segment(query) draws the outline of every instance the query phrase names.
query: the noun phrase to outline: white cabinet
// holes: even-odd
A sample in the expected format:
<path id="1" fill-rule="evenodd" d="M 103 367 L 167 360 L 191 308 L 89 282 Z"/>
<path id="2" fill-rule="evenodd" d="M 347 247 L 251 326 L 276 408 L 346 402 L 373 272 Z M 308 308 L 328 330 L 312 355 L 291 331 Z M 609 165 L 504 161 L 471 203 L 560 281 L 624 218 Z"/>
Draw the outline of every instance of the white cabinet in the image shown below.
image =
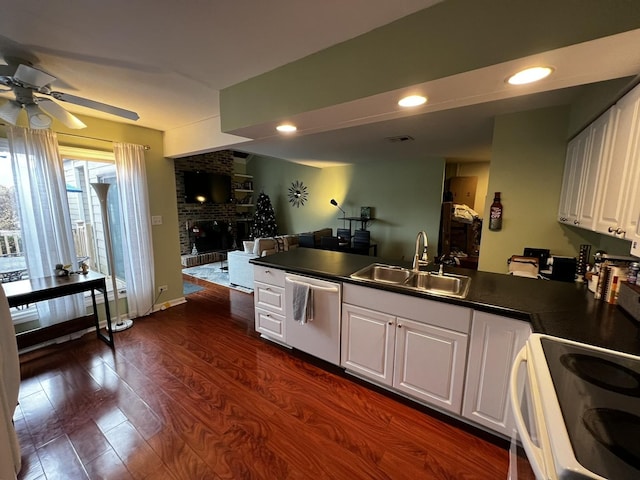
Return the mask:
<path id="1" fill-rule="evenodd" d="M 471 309 L 445 303 L 358 286 L 345 283 L 343 293 L 344 302 L 343 307 L 342 365 L 349 371 L 406 394 L 418 400 L 457 414 L 461 413 L 468 331 L 470 327 Z"/>
<path id="2" fill-rule="evenodd" d="M 507 436 L 512 435 L 513 421 L 508 399 L 509 373 L 515 357 L 531 334 L 530 323 L 474 310 L 468 358 L 464 402 L 462 413 L 464 417 Z"/>
<path id="3" fill-rule="evenodd" d="M 589 128 L 589 143 L 582 169 L 580 203 L 576 225 L 593 231 L 595 225 L 600 198 L 599 185 L 601 180 L 602 166 L 610 154 L 613 131 L 616 125 L 618 112 L 617 107 L 613 107 L 599 117 Z"/>
<path id="4" fill-rule="evenodd" d="M 562 183 L 561 197 L 558 212 L 558 221 L 563 223 L 572 225 L 577 222 L 581 200 L 581 183 L 583 166 L 588 148 L 590 132 L 585 130 L 569 142 L 567 149 L 567 153 Z"/>
<path id="5" fill-rule="evenodd" d="M 395 316 L 343 303 L 342 318 L 342 345 L 341 349 L 342 365 L 349 370 L 362 376 L 370 378 L 383 385 L 391 386 L 393 379 L 393 370 L 395 335 Z"/>
<path id="6" fill-rule="evenodd" d="M 612 107 L 572 140 L 568 144 L 558 215 L 558 220 L 563 223 L 593 230 L 596 222 L 597 210 L 601 196 L 599 192 L 599 185 L 601 181 L 601 173 L 608 160 L 611 147 L 612 132 L 616 124 L 617 114 L 617 107 Z"/>
<path id="7" fill-rule="evenodd" d="M 282 342 L 286 342 L 285 315 L 285 303 L 284 272 L 276 269 L 267 268 L 259 266 L 254 266 L 254 296 L 255 318 L 255 329 L 262 334 L 277 341 Z"/>
<path id="8" fill-rule="evenodd" d="M 638 111 L 640 104 L 640 88 L 636 88 L 617 103 L 615 107 L 618 111 L 616 126 L 613 131 L 610 153 L 601 166 L 602 172 L 598 190 L 601 197 L 596 219 L 595 230 L 599 232 L 625 238 L 625 219 L 629 217 L 632 207 L 629 197 L 638 187 L 632 188 L 632 178 L 637 169 L 638 159 L 635 155 L 640 126 L 638 119 Z"/>
<path id="9" fill-rule="evenodd" d="M 446 410 L 459 414 L 461 410 L 468 336 L 465 334 L 402 318 L 397 318 L 393 388 Z"/>
<path id="10" fill-rule="evenodd" d="M 635 89 L 629 96 L 628 102 L 634 107 L 629 107 L 633 114 L 632 118 L 634 125 L 629 141 L 627 155 L 632 166 L 628 181 L 629 181 L 628 190 L 626 196 L 626 209 L 625 220 L 623 228 L 625 232 L 625 238 L 631 241 L 631 253 L 640 257 L 640 151 L 640 110 L 639 106 L 640 102 L 640 89 Z"/>

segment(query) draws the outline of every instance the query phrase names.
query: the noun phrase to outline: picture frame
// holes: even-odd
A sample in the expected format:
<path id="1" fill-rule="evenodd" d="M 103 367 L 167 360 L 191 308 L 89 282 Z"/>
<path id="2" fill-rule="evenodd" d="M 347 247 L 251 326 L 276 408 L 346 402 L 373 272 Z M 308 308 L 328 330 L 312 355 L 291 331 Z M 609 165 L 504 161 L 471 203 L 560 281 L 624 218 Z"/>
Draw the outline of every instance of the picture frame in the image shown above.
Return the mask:
<path id="1" fill-rule="evenodd" d="M 360 217 L 368 219 L 371 218 L 371 207 L 364 206 L 360 208 Z"/>

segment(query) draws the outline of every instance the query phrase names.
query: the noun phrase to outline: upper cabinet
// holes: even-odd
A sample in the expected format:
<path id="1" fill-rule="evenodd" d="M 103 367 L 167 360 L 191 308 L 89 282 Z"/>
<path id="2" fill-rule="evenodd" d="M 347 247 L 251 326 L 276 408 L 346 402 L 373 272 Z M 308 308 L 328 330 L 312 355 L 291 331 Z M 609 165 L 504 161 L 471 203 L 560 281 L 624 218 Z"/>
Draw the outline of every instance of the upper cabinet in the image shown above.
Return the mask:
<path id="1" fill-rule="evenodd" d="M 634 146 L 640 133 L 640 126 L 638 122 L 638 108 L 640 101 L 640 89 L 636 88 L 622 99 L 616 105 L 619 111 L 617 120 L 612 139 L 610 153 L 605 159 L 602 165 L 602 173 L 598 189 L 601 195 L 601 199 L 596 220 L 595 231 L 625 238 L 625 228 L 624 221 L 632 205 L 629 195 L 632 188 L 631 181 L 632 171 L 637 170 L 638 158 L 634 154 Z"/>
<path id="2" fill-rule="evenodd" d="M 589 144 L 590 134 L 590 130 L 585 130 L 570 141 L 568 145 L 563 178 L 561 196 L 558 214 L 558 221 L 572 225 L 577 225 L 580 208 L 582 201 L 581 195 L 582 189 L 582 172 Z"/>
<path id="3" fill-rule="evenodd" d="M 628 178 L 628 183 L 626 197 L 626 204 L 624 225 L 625 237 L 631 241 L 632 245 L 631 253 L 636 256 L 640 256 L 640 153 L 640 120 L 638 117 L 640 114 L 640 90 L 636 89 L 624 99 L 629 102 L 628 111 L 633 114 L 631 119 L 633 123 L 632 132 L 630 136 L 627 154 L 629 159 L 630 166 Z"/>
<path id="4" fill-rule="evenodd" d="M 640 86 L 638 86 L 602 115 L 568 144 L 558 215 L 558 221 L 609 235 L 632 240 L 640 235 L 638 224 L 640 213 L 640 150 L 638 146 L 640 135 Z"/>
<path id="5" fill-rule="evenodd" d="M 567 152 L 558 217 L 560 222 L 589 229 L 594 229 L 597 208 L 600 197 L 597 186 L 600 180 L 600 174 L 610 152 L 611 136 L 616 124 L 618 109 L 614 106 L 569 142 Z"/>

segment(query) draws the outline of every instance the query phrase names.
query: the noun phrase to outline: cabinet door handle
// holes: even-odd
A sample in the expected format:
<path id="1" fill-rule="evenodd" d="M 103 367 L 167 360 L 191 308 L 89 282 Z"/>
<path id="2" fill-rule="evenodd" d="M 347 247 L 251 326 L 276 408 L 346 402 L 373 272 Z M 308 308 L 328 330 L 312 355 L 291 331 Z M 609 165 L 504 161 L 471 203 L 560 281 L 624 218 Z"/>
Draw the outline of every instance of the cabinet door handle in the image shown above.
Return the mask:
<path id="1" fill-rule="evenodd" d="M 389 320 L 388 325 L 393 325 L 393 323 L 394 322 L 390 321 Z"/>
<path id="2" fill-rule="evenodd" d="M 574 225 L 578 225 L 581 223 L 577 220 L 574 220 Z"/>
<path id="3" fill-rule="evenodd" d="M 612 227 L 608 227 L 608 231 L 609 233 L 613 233 L 614 232 L 614 228 Z"/>
<path id="4" fill-rule="evenodd" d="M 616 234 L 621 235 L 627 234 L 626 233 L 626 231 L 621 228 L 617 228 L 616 230 Z"/>
<path id="5" fill-rule="evenodd" d="M 399 324 L 398 323 L 397 328 L 402 328 L 402 326 L 403 325 Z"/>

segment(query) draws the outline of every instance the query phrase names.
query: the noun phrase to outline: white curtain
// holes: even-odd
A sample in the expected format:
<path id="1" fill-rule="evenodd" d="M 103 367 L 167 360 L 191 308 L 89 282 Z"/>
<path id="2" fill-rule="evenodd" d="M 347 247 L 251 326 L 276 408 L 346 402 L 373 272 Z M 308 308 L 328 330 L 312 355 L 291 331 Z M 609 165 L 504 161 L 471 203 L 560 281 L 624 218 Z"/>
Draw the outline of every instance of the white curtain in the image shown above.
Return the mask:
<path id="1" fill-rule="evenodd" d="M 18 208 L 22 233 L 22 238 L 28 272 L 30 277 L 43 277 L 52 275 L 56 264 L 71 265 L 74 270 L 78 268 L 71 226 L 70 215 L 68 207 L 62 161 L 59 155 L 56 135 L 49 130 L 34 130 L 15 127 L 9 127 L 8 136 L 14 180 L 18 199 Z M 82 293 L 49 301 L 36 303 L 41 327 L 86 315 L 86 310 Z"/>
<path id="2" fill-rule="evenodd" d="M 128 315 L 132 318 L 150 313 L 153 307 L 155 287 L 154 282 L 154 268 L 150 213 L 144 152 L 144 147 L 140 145 L 118 143 L 114 143 L 118 189 L 121 204 L 124 259 L 127 288 Z"/>

